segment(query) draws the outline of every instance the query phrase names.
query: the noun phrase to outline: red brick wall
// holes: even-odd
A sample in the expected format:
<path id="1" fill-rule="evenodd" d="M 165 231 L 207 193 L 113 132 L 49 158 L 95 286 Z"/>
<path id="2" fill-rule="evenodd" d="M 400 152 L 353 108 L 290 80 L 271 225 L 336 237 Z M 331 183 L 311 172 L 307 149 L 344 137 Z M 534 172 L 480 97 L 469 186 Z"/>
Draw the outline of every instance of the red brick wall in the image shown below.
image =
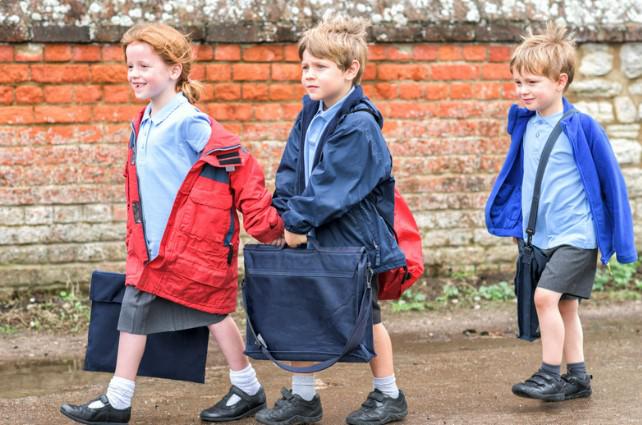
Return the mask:
<path id="1" fill-rule="evenodd" d="M 125 214 L 122 171 L 129 129 L 128 120 L 143 105 L 136 102 L 127 84 L 121 48 L 117 45 L 18 44 L 0 46 L 0 270 L 0 286 L 56 285 L 69 281 L 86 281 L 88 271 L 95 268 L 122 269 L 124 254 L 124 227 Z M 495 270 L 511 266 L 513 247 L 486 234 L 483 224 L 483 207 L 491 182 L 499 167 L 508 142 L 504 132 L 505 114 L 513 96 L 507 64 L 511 46 L 498 44 L 372 44 L 364 81 L 365 90 L 385 115 L 384 132 L 394 156 L 394 172 L 423 229 L 428 264 L 436 271 L 469 269 L 481 263 L 481 268 Z M 269 184 L 273 185 L 274 173 L 291 124 L 299 109 L 301 90 L 296 45 L 197 45 L 193 78 L 206 83 L 200 107 L 239 135 L 264 166 Z"/>

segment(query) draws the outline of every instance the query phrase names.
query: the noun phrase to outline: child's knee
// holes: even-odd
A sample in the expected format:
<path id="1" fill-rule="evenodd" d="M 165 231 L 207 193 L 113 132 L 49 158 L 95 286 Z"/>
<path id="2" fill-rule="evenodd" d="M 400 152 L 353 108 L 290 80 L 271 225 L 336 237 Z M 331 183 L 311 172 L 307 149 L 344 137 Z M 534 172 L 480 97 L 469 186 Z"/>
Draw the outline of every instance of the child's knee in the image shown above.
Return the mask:
<path id="1" fill-rule="evenodd" d="M 551 291 L 544 291 L 538 288 L 535 292 L 534 299 L 535 305 L 537 310 L 544 309 L 553 307 L 557 305 L 559 301 L 559 295 Z"/>

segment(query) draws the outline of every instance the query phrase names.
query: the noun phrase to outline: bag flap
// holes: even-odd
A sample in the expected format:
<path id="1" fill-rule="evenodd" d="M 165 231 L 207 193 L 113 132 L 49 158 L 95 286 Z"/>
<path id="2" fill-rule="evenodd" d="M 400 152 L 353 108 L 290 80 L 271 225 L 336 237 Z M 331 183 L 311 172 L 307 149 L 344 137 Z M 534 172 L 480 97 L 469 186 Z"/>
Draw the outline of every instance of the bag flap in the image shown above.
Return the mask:
<path id="1" fill-rule="evenodd" d="M 90 299 L 93 301 L 106 302 L 121 303 L 125 290 L 125 273 L 106 272 L 97 270 L 92 273 L 90 289 Z"/>
<path id="2" fill-rule="evenodd" d="M 275 274 L 295 274 L 299 273 L 308 274 L 321 274 L 325 275 L 338 274 L 347 274 L 354 275 L 360 267 L 365 267 L 368 260 L 365 248 L 359 247 L 311 247 L 306 249 L 298 248 L 280 248 L 267 245 L 249 244 L 244 246 L 243 252 L 246 275 L 250 273 L 267 273 L 271 272 Z"/>

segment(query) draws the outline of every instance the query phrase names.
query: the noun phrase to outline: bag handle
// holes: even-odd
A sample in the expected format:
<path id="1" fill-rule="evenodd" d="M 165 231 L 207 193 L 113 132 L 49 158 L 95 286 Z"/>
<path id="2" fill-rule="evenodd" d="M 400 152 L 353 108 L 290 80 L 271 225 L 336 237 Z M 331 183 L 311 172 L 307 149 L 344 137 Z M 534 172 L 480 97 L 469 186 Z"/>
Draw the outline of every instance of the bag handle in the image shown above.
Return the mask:
<path id="1" fill-rule="evenodd" d="M 294 373 L 315 373 L 326 369 L 330 367 L 340 360 L 346 354 L 358 347 L 361 341 L 360 335 L 362 335 L 369 323 L 369 318 L 366 314 L 367 307 L 372 301 L 372 289 L 371 285 L 372 273 L 368 268 L 367 287 L 362 296 L 360 304 L 359 313 L 354 327 L 349 338 L 344 347 L 342 353 L 332 358 L 310 366 L 300 367 L 292 366 L 276 359 L 270 351 L 266 342 L 261 335 L 256 333 L 249 314 L 247 306 L 247 295 L 243 290 L 243 306 L 246 312 L 247 322 L 248 327 L 252 335 L 259 346 L 263 354 L 276 365 L 283 370 Z"/>
<path id="2" fill-rule="evenodd" d="M 541 154 L 537 170 L 534 184 L 532 200 L 528 224 L 526 229 L 527 237 L 527 245 L 532 246 L 532 238 L 535 232 L 537 219 L 537 215 L 541 192 L 541 185 L 546 167 L 552 150 L 562 131 L 561 124 L 562 120 L 574 114 L 577 110 L 571 109 L 563 115 L 557 123 L 549 136 Z"/>

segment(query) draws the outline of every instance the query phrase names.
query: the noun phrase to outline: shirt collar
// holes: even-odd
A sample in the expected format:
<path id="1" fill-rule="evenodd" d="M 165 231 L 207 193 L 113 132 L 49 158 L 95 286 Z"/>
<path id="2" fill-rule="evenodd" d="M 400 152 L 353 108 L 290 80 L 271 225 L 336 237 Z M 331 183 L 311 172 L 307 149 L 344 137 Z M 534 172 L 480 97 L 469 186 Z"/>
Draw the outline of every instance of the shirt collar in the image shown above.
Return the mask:
<path id="1" fill-rule="evenodd" d="M 316 114 L 319 118 L 326 119 L 336 114 L 342 105 L 349 96 L 354 90 L 354 85 L 348 93 L 333 105 L 326 110 L 323 109 L 323 101 L 319 101 L 319 108 Z"/>
<path id="2" fill-rule="evenodd" d="M 538 111 L 536 114 L 536 121 L 539 123 L 544 123 L 552 127 L 558 122 L 564 113 L 562 110 L 561 112 L 557 113 L 547 116 L 542 116 Z"/>
<path id="3" fill-rule="evenodd" d="M 153 116 L 151 116 L 151 103 L 147 105 L 141 123 L 150 118 L 153 124 L 158 125 L 168 117 L 181 105 L 188 102 L 184 95 L 179 91 L 172 99 L 172 100 Z"/>

